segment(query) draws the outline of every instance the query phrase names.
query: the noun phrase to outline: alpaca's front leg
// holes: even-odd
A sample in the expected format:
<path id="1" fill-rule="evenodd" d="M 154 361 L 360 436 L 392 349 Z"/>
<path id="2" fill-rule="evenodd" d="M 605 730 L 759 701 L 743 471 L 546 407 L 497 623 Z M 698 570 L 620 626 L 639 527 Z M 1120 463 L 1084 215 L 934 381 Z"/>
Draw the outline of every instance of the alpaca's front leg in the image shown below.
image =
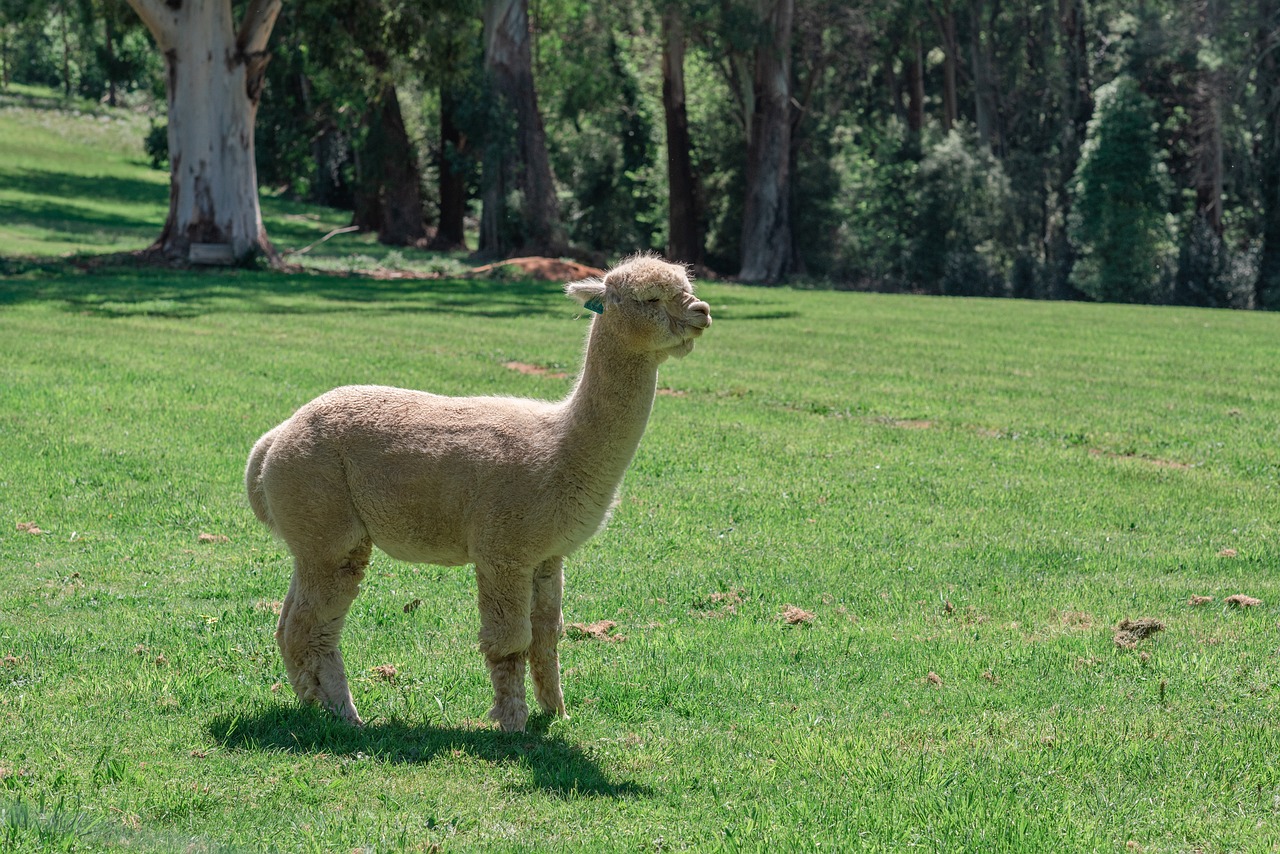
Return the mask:
<path id="1" fill-rule="evenodd" d="M 522 731 L 528 718 L 524 679 L 525 665 L 532 634 L 530 614 L 532 594 L 532 572 L 522 567 L 502 566 L 478 562 L 476 568 L 481 629 L 479 635 L 480 648 L 485 657 L 494 690 L 494 701 L 488 715 L 505 731 Z"/>
<path id="2" fill-rule="evenodd" d="M 541 709 L 548 714 L 567 717 L 561 688 L 557 644 L 563 629 L 562 608 L 563 574 L 561 557 L 555 557 L 540 565 L 534 574 L 532 611 L 531 615 L 532 633 L 528 656 L 535 697 Z"/>

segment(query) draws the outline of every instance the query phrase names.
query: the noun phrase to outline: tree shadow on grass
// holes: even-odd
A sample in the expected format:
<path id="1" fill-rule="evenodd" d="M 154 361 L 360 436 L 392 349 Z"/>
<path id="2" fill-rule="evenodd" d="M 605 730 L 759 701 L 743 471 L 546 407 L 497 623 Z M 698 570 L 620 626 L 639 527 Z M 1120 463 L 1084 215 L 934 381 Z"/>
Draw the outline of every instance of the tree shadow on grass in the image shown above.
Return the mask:
<path id="1" fill-rule="evenodd" d="M 395 764 L 426 764 L 441 754 L 448 755 L 460 751 L 495 765 L 514 764 L 529 769 L 534 787 L 560 797 L 580 796 L 616 798 L 647 797 L 652 795 L 650 788 L 629 781 L 615 782 L 578 746 L 548 732 L 551 719 L 544 715 L 532 716 L 526 733 L 506 733 L 495 730 L 437 726 L 394 719 L 374 721 L 361 728 L 353 727 L 314 707 L 274 706 L 249 714 L 218 715 L 209 725 L 209 733 L 223 747 L 234 750 L 324 754 L 353 757 L 359 754 Z"/>
<path id="2" fill-rule="evenodd" d="M 69 312 L 105 317 L 156 316 L 178 319 L 217 313 L 296 314 L 323 314 L 345 312 L 406 313 L 418 312 L 496 318 L 560 314 L 570 309 L 565 301 L 552 298 L 561 290 L 561 284 L 528 280 L 388 278 L 359 275 L 289 273 L 267 270 L 217 269 L 177 269 L 158 267 L 109 268 L 87 271 L 70 262 L 0 259 L 0 306 L 34 302 L 61 302 Z"/>

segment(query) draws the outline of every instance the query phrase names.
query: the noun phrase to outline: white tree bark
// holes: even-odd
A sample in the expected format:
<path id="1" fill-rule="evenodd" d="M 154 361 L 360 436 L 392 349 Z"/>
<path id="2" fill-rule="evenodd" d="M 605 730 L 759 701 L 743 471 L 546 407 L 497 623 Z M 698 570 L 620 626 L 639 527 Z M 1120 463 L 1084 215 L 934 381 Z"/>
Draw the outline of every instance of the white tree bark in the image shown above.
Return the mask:
<path id="1" fill-rule="evenodd" d="M 201 254 L 211 245 L 225 248 L 209 253 L 240 263 L 258 255 L 276 258 L 261 220 L 254 154 L 254 128 L 267 60 L 266 46 L 283 0 L 251 0 L 238 30 L 234 25 L 231 0 L 127 0 L 151 32 L 165 57 L 167 73 L 168 139 L 171 176 L 169 215 L 156 247 L 169 256 L 192 260 L 193 243 Z"/>

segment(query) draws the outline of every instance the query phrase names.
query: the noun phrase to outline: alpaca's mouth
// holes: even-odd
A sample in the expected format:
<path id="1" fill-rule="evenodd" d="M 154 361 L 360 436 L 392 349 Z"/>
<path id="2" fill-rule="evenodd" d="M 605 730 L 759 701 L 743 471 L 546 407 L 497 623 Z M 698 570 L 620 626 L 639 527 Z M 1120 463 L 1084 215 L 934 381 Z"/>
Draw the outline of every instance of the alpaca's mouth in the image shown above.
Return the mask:
<path id="1" fill-rule="evenodd" d="M 694 342 L 693 338 L 688 338 L 665 352 L 677 358 L 682 358 L 689 354 L 694 347 Z"/>

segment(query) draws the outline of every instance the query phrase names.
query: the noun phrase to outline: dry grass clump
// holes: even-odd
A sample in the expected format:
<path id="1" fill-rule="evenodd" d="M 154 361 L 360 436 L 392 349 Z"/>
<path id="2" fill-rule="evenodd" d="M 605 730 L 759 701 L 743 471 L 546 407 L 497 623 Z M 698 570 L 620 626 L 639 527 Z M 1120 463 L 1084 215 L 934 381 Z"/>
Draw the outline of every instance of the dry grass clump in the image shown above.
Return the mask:
<path id="1" fill-rule="evenodd" d="M 615 621 L 609 620 L 602 620 L 591 624 L 577 623 L 570 623 L 565 626 L 566 636 L 572 639 L 588 639 L 606 642 L 620 642 L 626 640 L 626 635 L 611 634 L 617 625 Z"/>
<path id="2" fill-rule="evenodd" d="M 1152 618 L 1140 618 L 1131 620 L 1126 618 L 1119 623 L 1113 641 L 1119 647 L 1126 649 L 1133 649 L 1142 640 L 1164 629 L 1165 625 L 1159 620 Z"/>
<path id="3" fill-rule="evenodd" d="M 784 608 L 780 618 L 788 625 L 807 625 L 812 623 L 816 619 L 816 615 L 810 612 L 793 605 L 787 604 Z"/>

